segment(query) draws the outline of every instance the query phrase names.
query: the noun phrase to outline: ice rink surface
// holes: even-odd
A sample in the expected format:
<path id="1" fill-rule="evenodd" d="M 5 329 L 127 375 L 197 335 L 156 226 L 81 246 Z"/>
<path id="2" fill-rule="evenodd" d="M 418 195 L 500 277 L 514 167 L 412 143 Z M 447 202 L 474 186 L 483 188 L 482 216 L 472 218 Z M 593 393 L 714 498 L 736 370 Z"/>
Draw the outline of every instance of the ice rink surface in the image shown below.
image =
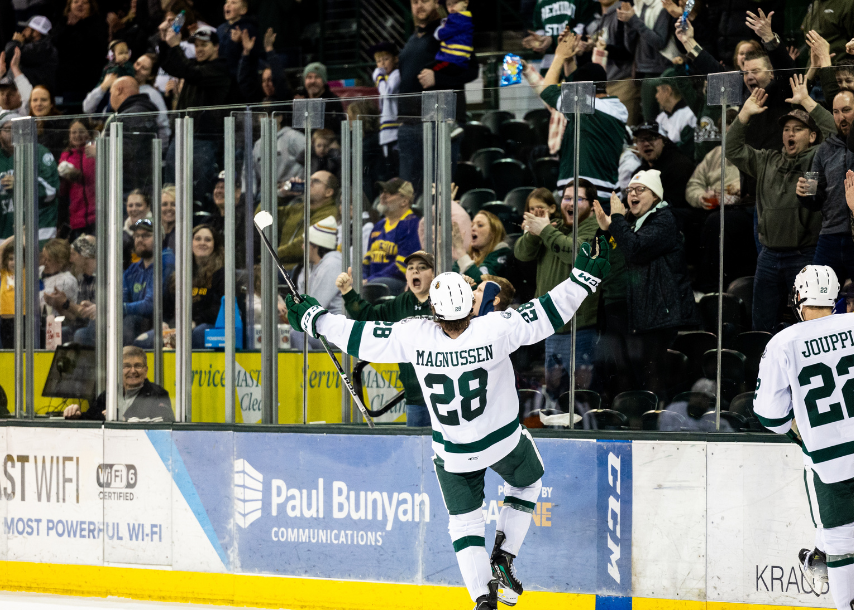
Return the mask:
<path id="1" fill-rule="evenodd" d="M 0 591 L 0 607 L 4 610 L 147 610 L 215 610 L 219 608 L 227 608 L 227 606 L 215 605 L 146 601 L 141 601 L 118 597 L 96 598 L 30 593 L 16 593 Z M 241 606 L 244 610 L 254 609 Z"/>

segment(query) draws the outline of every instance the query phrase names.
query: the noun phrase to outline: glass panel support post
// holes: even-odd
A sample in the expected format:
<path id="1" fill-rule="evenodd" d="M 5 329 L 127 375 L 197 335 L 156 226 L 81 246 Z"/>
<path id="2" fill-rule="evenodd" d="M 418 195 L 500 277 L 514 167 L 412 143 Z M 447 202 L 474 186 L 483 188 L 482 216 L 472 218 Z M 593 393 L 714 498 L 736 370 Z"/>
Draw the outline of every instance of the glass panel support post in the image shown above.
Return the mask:
<path id="1" fill-rule="evenodd" d="M 361 219 L 357 219 L 352 216 L 351 200 L 352 196 L 351 172 L 352 166 L 351 134 L 349 122 L 342 124 L 341 135 L 342 160 L 341 171 L 341 229 L 342 273 L 346 273 L 351 265 L 351 254 L 352 234 L 354 230 L 361 233 Z M 342 423 L 350 423 L 351 397 L 346 387 L 342 383 L 342 412 L 341 419 Z M 342 366 L 347 375 L 351 374 L 351 360 L 349 355 L 343 352 Z"/>
<path id="2" fill-rule="evenodd" d="M 278 360 L 277 279 L 278 272 L 274 263 L 269 256 L 261 256 L 262 319 L 261 324 L 262 382 L 262 403 L 261 422 L 265 424 L 273 423 L 274 404 L 277 398 L 275 383 Z M 271 165 L 271 149 L 272 143 L 270 122 L 265 115 L 260 120 L 260 201 L 261 209 L 270 213 L 273 218 L 273 225 L 266 229 L 271 243 L 278 244 L 277 220 L 278 216 L 273 193 L 275 193 L 275 179 Z"/>
<path id="3" fill-rule="evenodd" d="M 193 162 L 193 118 L 186 117 L 176 121 L 176 249 L 175 260 L 176 292 L 175 296 L 176 308 L 176 419 L 179 422 L 192 422 L 192 310 L 190 305 L 192 297 L 192 262 Z"/>
<path id="4" fill-rule="evenodd" d="M 27 117 L 13 120 L 11 125 L 14 154 L 14 170 L 16 179 L 13 191 L 15 239 L 14 243 L 15 260 L 21 262 L 15 265 L 15 286 L 24 288 L 15 291 L 14 331 L 15 335 L 15 417 L 32 419 L 34 415 L 34 353 L 37 337 L 35 331 L 40 327 L 39 308 L 33 304 L 38 302 L 38 272 L 25 274 L 25 270 L 38 270 L 38 247 L 24 248 L 25 241 L 38 245 L 38 220 L 37 197 L 38 190 L 37 143 L 37 132 L 34 118 Z M 30 304 L 31 315 L 25 316 L 25 304 Z"/>
<path id="5" fill-rule="evenodd" d="M 152 142 L 152 186 L 151 209 L 153 217 L 154 255 L 154 278 L 153 297 L 154 301 L 153 316 L 153 330 L 154 383 L 163 387 L 163 335 L 162 331 L 163 319 L 163 292 L 162 245 L 163 241 L 161 220 L 162 190 L 162 141 L 155 138 Z"/>
<path id="6" fill-rule="evenodd" d="M 718 288 L 717 347 L 715 419 L 715 430 L 720 431 L 720 423 L 722 380 L 721 374 L 722 362 L 722 310 L 723 306 L 724 240 L 725 208 L 724 201 L 726 190 L 726 118 L 727 106 L 737 107 L 741 104 L 742 78 L 740 72 L 728 72 L 708 75 L 707 92 L 707 104 L 711 106 L 721 106 L 721 170 L 719 218 L 719 269 Z"/>
<path id="7" fill-rule="evenodd" d="M 304 130 L 305 142 L 304 171 L 305 189 L 303 199 L 304 211 L 303 226 L 304 244 L 303 267 L 303 286 L 304 294 L 310 294 L 310 286 L 309 279 L 310 271 L 308 242 L 309 228 L 311 224 L 311 211 L 309 194 L 311 183 L 311 129 L 323 129 L 324 123 L 325 100 L 321 99 L 303 99 L 294 101 L 293 122 L 293 128 Z M 308 334 L 305 334 L 303 345 L 303 424 L 308 423 Z M 295 284 L 299 278 L 293 278 Z"/>
<path id="8" fill-rule="evenodd" d="M 109 124 L 110 154 L 109 158 L 108 199 L 107 264 L 108 286 L 106 307 L 107 319 L 106 350 L 107 381 L 106 386 L 106 421 L 116 421 L 122 416 L 124 403 L 122 375 L 123 311 L 122 276 L 123 254 L 123 124 L 116 119 Z"/>
<path id="9" fill-rule="evenodd" d="M 579 168 L 581 141 L 581 114 L 594 114 L 596 86 L 595 82 L 573 82 L 561 84 L 561 96 L 559 102 L 560 111 L 573 119 L 574 129 L 574 152 L 573 183 L 574 187 L 573 214 L 574 219 L 578 219 L 578 196 Z M 574 315 L 571 322 L 571 348 L 569 368 L 570 418 L 570 427 L 574 418 L 576 381 L 576 359 L 577 319 Z M 573 261 L 577 255 L 579 246 L 578 241 L 578 223 L 573 221 Z"/>
<path id="10" fill-rule="evenodd" d="M 225 386 L 224 415 L 225 423 L 232 425 L 235 421 L 235 360 L 236 356 L 235 315 L 236 294 L 235 277 L 236 259 L 235 255 L 236 241 L 236 199 L 235 121 L 234 117 L 225 117 L 224 122 L 224 152 L 225 190 L 224 244 L 225 290 Z"/>
<path id="11" fill-rule="evenodd" d="M 423 211 L 425 219 L 426 238 L 432 248 L 436 261 L 436 273 L 450 271 L 454 262 L 451 258 L 451 232 L 450 210 L 451 194 L 450 190 L 451 176 L 451 145 L 450 136 L 451 122 L 456 119 L 456 92 L 444 91 L 426 91 L 422 95 L 423 149 L 424 157 L 423 188 Z M 434 218 L 433 200 L 437 203 Z"/>

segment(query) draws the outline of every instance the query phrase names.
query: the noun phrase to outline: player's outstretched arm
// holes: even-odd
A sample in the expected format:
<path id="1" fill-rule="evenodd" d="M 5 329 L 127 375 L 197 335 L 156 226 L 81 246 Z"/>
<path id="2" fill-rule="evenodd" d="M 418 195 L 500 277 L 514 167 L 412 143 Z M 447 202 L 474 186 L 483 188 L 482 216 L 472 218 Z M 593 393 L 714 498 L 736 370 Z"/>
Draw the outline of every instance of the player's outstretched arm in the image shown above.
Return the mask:
<path id="1" fill-rule="evenodd" d="M 369 322 L 349 320 L 344 316 L 330 313 L 319 305 L 318 301 L 311 296 L 303 295 L 300 303 L 296 303 L 290 294 L 286 299 L 289 322 L 293 328 L 300 329 L 316 338 L 323 335 L 332 343 L 350 355 L 377 363 L 396 363 L 408 361 L 397 335 L 393 333 L 393 325 L 389 322 Z"/>
<path id="2" fill-rule="evenodd" d="M 513 350 L 522 345 L 528 345 L 540 341 L 553 334 L 568 322 L 578 309 L 585 298 L 596 290 L 610 269 L 610 249 L 604 237 L 600 236 L 592 245 L 584 242 L 579 249 L 572 272 L 569 278 L 541 297 L 522 306 L 517 310 L 518 316 L 512 314 L 508 321 L 511 326 L 511 344 Z"/>

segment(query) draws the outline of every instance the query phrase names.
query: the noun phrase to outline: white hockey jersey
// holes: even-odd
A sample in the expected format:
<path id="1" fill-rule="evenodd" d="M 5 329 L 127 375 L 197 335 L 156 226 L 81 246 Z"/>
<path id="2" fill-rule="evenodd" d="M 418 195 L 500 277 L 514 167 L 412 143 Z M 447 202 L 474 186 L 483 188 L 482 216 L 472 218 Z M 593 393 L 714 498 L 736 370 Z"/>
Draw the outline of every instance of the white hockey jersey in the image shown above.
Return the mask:
<path id="1" fill-rule="evenodd" d="M 401 76 L 399 69 L 393 70 L 388 76 L 382 68 L 376 68 L 373 73 L 373 79 L 380 95 L 380 108 L 381 112 L 380 123 L 380 145 L 386 145 L 396 142 L 398 138 L 398 130 L 400 123 L 398 116 L 398 101 L 396 97 L 399 93 Z"/>
<path id="2" fill-rule="evenodd" d="M 768 344 L 761 361 L 754 402 L 754 411 L 760 422 L 768 429 L 783 434 L 789 432 L 794 417 L 802 439 L 805 463 L 815 471 L 823 482 L 832 483 L 854 478 L 854 331 L 854 314 L 840 314 L 800 323 L 781 331 Z"/>
<path id="3" fill-rule="evenodd" d="M 450 472 L 470 472 L 486 468 L 506 456 L 518 443 L 521 432 L 518 416 L 519 407 L 513 367 L 509 355 L 521 346 L 536 343 L 551 335 L 569 321 L 587 295 L 587 291 L 571 280 L 566 280 L 545 295 L 514 310 L 495 312 L 473 319 L 468 329 L 456 339 L 449 338 L 432 319 L 415 318 L 398 322 L 356 322 L 339 315 L 325 314 L 317 320 L 317 330 L 352 356 L 378 363 L 409 363 L 413 365 L 429 408 L 433 433 L 433 449 L 444 461 L 444 468 Z"/>

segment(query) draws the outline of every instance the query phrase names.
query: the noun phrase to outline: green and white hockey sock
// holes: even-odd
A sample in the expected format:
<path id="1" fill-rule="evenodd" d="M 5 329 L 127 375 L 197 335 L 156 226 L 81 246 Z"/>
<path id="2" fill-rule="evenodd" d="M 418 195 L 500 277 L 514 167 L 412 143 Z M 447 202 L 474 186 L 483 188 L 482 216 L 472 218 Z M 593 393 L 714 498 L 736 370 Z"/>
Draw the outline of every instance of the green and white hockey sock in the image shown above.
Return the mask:
<path id="1" fill-rule="evenodd" d="M 476 601 L 478 597 L 489 593 L 488 584 L 492 578 L 490 559 L 485 547 L 485 521 L 481 509 L 461 515 L 450 515 L 449 524 L 449 530 L 462 576 L 472 600 Z"/>
<path id="2" fill-rule="evenodd" d="M 531 523 L 533 513 L 536 507 L 536 502 L 540 495 L 542 482 L 539 480 L 531 486 L 519 488 L 504 484 L 505 497 L 502 508 L 498 518 L 497 529 L 505 534 L 506 538 L 500 548 L 516 557 L 517 556 Z"/>
<path id="3" fill-rule="evenodd" d="M 851 610 L 854 599 L 854 523 L 844 526 L 823 529 L 823 536 L 827 560 L 829 587 L 837 610 Z"/>
<path id="4" fill-rule="evenodd" d="M 854 601 L 854 563 L 849 564 L 839 567 L 835 567 L 831 566 L 832 561 L 828 561 L 828 577 L 830 590 L 835 605 L 838 610 L 852 610 L 851 602 Z"/>

